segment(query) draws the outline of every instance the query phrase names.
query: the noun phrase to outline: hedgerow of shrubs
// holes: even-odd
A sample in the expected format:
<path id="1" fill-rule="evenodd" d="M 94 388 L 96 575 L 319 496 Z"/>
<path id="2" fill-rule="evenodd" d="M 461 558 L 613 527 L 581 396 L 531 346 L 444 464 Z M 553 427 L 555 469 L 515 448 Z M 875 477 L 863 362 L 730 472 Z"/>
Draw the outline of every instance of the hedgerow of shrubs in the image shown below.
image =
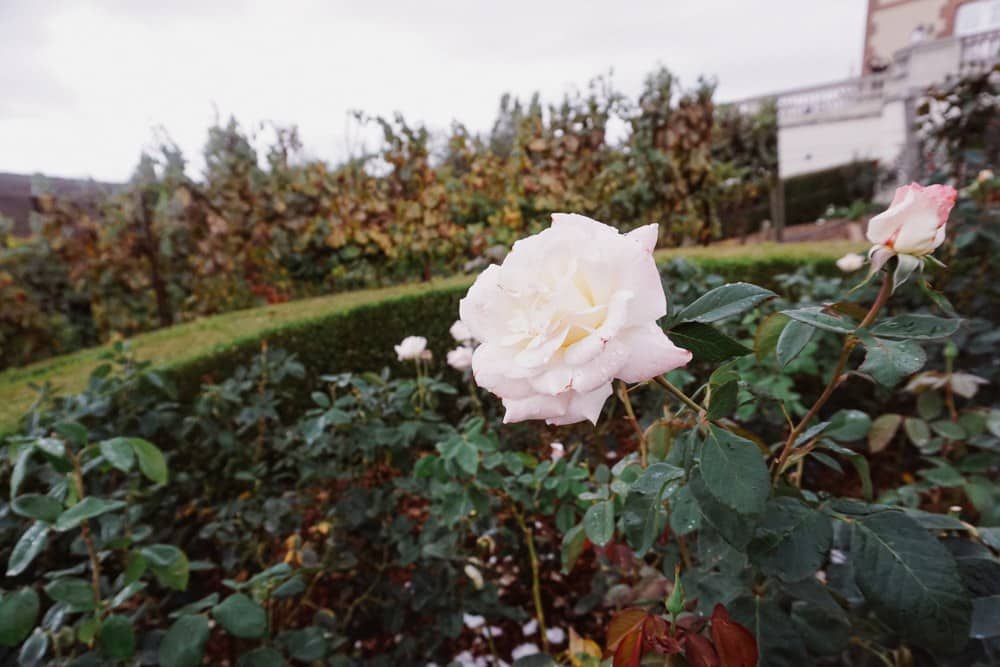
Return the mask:
<path id="1" fill-rule="evenodd" d="M 457 124 L 442 138 L 403 118 L 358 117 L 382 130 L 383 142 L 375 152 L 336 166 L 306 158 L 295 129 L 266 127 L 272 145 L 258 151 L 253 134 L 233 121 L 211 128 L 204 151 L 205 171 L 201 179 L 189 176 L 183 154 L 167 140 L 156 152 L 143 155 L 130 183 L 92 200 L 64 200 L 40 193 L 35 236 L 23 241 L 0 233 L 0 301 L 18 304 L 0 314 L 1 366 L 18 365 L 57 353 L 214 313 L 356 288 L 425 279 L 483 265 L 520 237 L 544 227 L 551 211 L 571 210 L 592 215 L 624 230 L 653 221 L 662 223 L 662 246 L 701 243 L 730 233 L 720 215 L 766 194 L 776 167 L 774 109 L 746 119 L 731 109 L 717 116 L 710 83 L 702 82 L 688 91 L 665 69 L 649 75 L 637 99 L 627 99 L 606 80 L 596 80 L 589 89 L 546 107 L 536 95 L 528 102 L 504 96 L 493 128 L 480 136 Z M 623 139 L 611 140 L 606 127 L 615 120 L 627 128 Z"/>

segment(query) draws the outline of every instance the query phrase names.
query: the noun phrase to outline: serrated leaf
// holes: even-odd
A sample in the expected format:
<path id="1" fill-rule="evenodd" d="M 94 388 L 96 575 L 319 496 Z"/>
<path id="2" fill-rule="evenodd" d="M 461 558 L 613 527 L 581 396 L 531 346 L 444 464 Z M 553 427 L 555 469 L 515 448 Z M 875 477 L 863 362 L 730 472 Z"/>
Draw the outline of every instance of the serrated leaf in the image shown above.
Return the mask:
<path id="1" fill-rule="evenodd" d="M 185 615 L 176 620 L 163 637 L 158 650 L 161 667 L 199 667 L 202 663 L 203 656 L 210 632 L 208 619 L 200 615 Z"/>
<path id="2" fill-rule="evenodd" d="M 776 296 L 774 292 L 758 286 L 747 283 L 731 283 L 714 288 L 683 309 L 676 317 L 677 321 L 684 322 L 690 322 L 709 323 L 740 314 L 767 300 Z"/>
<path id="3" fill-rule="evenodd" d="M 709 491 L 722 503 L 741 514 L 759 515 L 764 509 L 770 489 L 770 477 L 765 462 L 755 443 L 711 424 L 704 442 L 701 455 L 701 475 Z"/>
<path id="4" fill-rule="evenodd" d="M 614 500 L 607 500 L 596 503 L 588 508 L 584 516 L 583 525 L 587 536 L 592 543 L 603 547 L 610 541 L 614 533 Z"/>
<path id="5" fill-rule="evenodd" d="M 649 614 L 644 608 L 632 607 L 623 610 L 614 615 L 608 625 L 606 637 L 606 646 L 608 651 L 615 651 L 620 643 L 629 635 L 641 631 L 642 626 Z"/>
<path id="6" fill-rule="evenodd" d="M 819 306 L 812 306 L 803 308 L 781 311 L 785 316 L 802 323 L 820 329 L 843 334 L 851 333 L 855 330 L 856 326 L 851 320 L 836 313 L 832 313 Z"/>
<path id="7" fill-rule="evenodd" d="M 853 559 L 858 585 L 878 616 L 913 644 L 933 651 L 956 652 L 964 646 L 969 635 L 972 607 L 952 556 L 936 539 L 903 513 L 889 510 L 858 517 L 852 524 L 852 548 L 857 555 Z"/>
<path id="8" fill-rule="evenodd" d="M 738 550 L 744 549 L 752 537 L 755 527 L 755 519 L 750 515 L 742 515 L 718 501 L 708 488 L 700 474 L 694 473 L 690 478 L 685 488 L 689 489 L 699 509 L 702 524 L 707 524 L 716 530 L 723 539 Z"/>
<path id="9" fill-rule="evenodd" d="M 942 318 L 930 315 L 920 314 L 903 314 L 883 321 L 870 328 L 870 332 L 873 336 L 889 338 L 920 340 L 936 340 L 950 336 L 958 330 L 961 320 Z"/>
<path id="10" fill-rule="evenodd" d="M 866 334 L 858 334 L 866 349 L 866 358 L 858 370 L 869 375 L 882 385 L 891 388 L 898 384 L 900 380 L 920 370 L 926 362 L 926 353 L 920 345 L 911 341 L 894 341 L 873 337 Z"/>
<path id="11" fill-rule="evenodd" d="M 747 549 L 752 562 L 766 574 L 789 582 L 798 581 L 814 575 L 826 560 L 832 542 L 832 529 L 829 517 L 798 500 L 790 497 L 778 497 L 769 501 L 754 537 Z"/>
<path id="12" fill-rule="evenodd" d="M 779 364 L 782 369 L 798 356 L 815 334 L 816 328 L 809 324 L 796 320 L 791 320 L 783 329 L 776 343 L 776 356 Z"/>
<path id="13" fill-rule="evenodd" d="M 50 531 L 49 525 L 40 521 L 36 521 L 22 534 L 12 549 L 7 568 L 6 575 L 10 577 L 19 575 L 27 568 L 44 548 Z"/>
<path id="14" fill-rule="evenodd" d="M 666 515 L 664 507 L 664 498 L 671 484 L 674 484 L 684 476 L 684 472 L 681 468 L 665 463 L 654 463 L 648 467 L 632 485 L 625 500 L 622 516 L 623 531 L 627 540 L 637 557 L 641 557 L 648 551 L 665 523 Z"/>
<path id="15" fill-rule="evenodd" d="M 744 626 L 731 619 L 724 606 L 716 603 L 711 618 L 711 635 L 722 665 L 729 667 L 757 667 L 759 656 L 757 643 L 753 634 Z"/>
<path id="16" fill-rule="evenodd" d="M 671 341 L 677 345 L 692 352 L 694 361 L 701 362 L 719 363 L 735 357 L 751 354 L 752 350 L 708 324 L 693 322 L 678 324 L 667 332 Z"/>

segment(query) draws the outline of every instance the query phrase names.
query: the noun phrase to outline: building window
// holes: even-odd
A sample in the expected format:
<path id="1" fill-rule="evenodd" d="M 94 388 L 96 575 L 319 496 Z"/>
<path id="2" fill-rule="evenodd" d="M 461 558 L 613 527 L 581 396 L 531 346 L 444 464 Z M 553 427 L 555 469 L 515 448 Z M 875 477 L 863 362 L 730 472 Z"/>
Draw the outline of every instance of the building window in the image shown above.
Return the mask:
<path id="1" fill-rule="evenodd" d="M 989 30 L 1000 29 L 1000 0 L 977 0 L 979 1 L 965 3 L 958 7 L 955 22 L 955 36 L 962 36 Z"/>

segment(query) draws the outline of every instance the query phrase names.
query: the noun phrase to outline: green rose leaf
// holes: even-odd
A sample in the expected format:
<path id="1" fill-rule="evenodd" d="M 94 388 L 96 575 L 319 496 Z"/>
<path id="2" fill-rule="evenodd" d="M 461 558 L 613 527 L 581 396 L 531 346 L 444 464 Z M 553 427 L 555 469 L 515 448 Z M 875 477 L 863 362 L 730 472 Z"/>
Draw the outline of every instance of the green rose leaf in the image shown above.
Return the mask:
<path id="1" fill-rule="evenodd" d="M 124 659 L 131 657 L 135 651 L 135 635 L 132 623 L 129 619 L 121 615 L 109 615 L 102 624 L 100 632 L 100 641 L 103 652 L 111 658 Z"/>
<path id="2" fill-rule="evenodd" d="M 763 319 L 758 326 L 754 338 L 754 354 L 759 362 L 775 351 L 780 335 L 791 320 L 786 316 L 780 313 L 772 313 Z"/>
<path id="3" fill-rule="evenodd" d="M 41 494 L 24 494 L 14 499 L 11 504 L 11 509 L 19 515 L 49 523 L 56 522 L 63 510 L 63 505 L 53 497 Z"/>
<path id="4" fill-rule="evenodd" d="M 245 594 L 237 593 L 228 597 L 221 603 L 212 608 L 212 614 L 222 627 L 235 637 L 247 639 L 257 639 L 266 635 L 268 626 L 266 613 L 264 609 Z"/>
<path id="5" fill-rule="evenodd" d="M 125 507 L 126 503 L 118 500 L 107 500 L 92 496 L 88 496 L 75 505 L 63 512 L 54 525 L 55 531 L 64 532 L 76 528 L 83 521 Z"/>
<path id="6" fill-rule="evenodd" d="M 284 643 L 289 654 L 293 659 L 308 663 L 322 660 L 327 650 L 327 643 L 324 632 L 321 628 L 313 626 L 297 630 L 293 630 L 282 634 L 279 639 Z"/>
<path id="7" fill-rule="evenodd" d="M 859 410 L 851 409 L 837 411 L 830 419 L 830 423 L 825 431 L 824 435 L 840 442 L 851 442 L 861 440 L 867 436 L 872 426 L 872 420 L 867 414 Z"/>
<path id="8" fill-rule="evenodd" d="M 175 546 L 162 544 L 156 544 L 142 548 L 140 553 L 154 573 L 162 586 L 182 591 L 186 589 L 189 577 L 190 567 L 187 557 L 183 551 Z"/>
<path id="9" fill-rule="evenodd" d="M 735 357 L 751 354 L 752 350 L 735 340 L 727 336 L 711 325 L 696 322 L 678 324 L 667 332 L 671 341 L 677 345 L 692 352 L 694 361 L 701 362 L 719 363 Z"/>
<path id="10" fill-rule="evenodd" d="M 49 645 L 49 635 L 38 627 L 22 645 L 18 655 L 18 663 L 19 667 L 40 667 L 47 653 Z"/>
<path id="11" fill-rule="evenodd" d="M 654 463 L 647 468 L 631 486 L 625 501 L 622 516 L 623 531 L 628 542 L 635 552 L 637 557 L 642 557 L 649 549 L 665 524 L 666 514 L 663 504 L 665 497 L 672 486 L 685 475 L 683 469 L 666 463 Z"/>
<path id="12" fill-rule="evenodd" d="M 856 545 L 855 567 L 857 584 L 879 617 L 912 643 L 932 651 L 955 652 L 963 647 L 969 635 L 972 606 L 953 557 L 939 541 L 909 517 L 899 511 L 885 510 L 858 517 L 852 523 L 852 545 Z"/>
<path id="13" fill-rule="evenodd" d="M 265 647 L 252 650 L 240 657 L 237 663 L 237 667 L 285 667 L 286 664 L 280 653 L 271 648 Z"/>
<path id="14" fill-rule="evenodd" d="M 583 523 L 586 535 L 594 544 L 602 547 L 610 541 L 614 533 L 614 527 L 615 517 L 613 500 L 607 500 L 596 503 L 588 508 L 584 516 Z"/>
<path id="15" fill-rule="evenodd" d="M 683 309 L 676 317 L 677 322 L 690 322 L 709 323 L 740 314 L 769 299 L 776 297 L 774 292 L 758 286 L 747 283 L 730 283 L 711 290 Z"/>
<path id="16" fill-rule="evenodd" d="M 916 372 L 922 368 L 926 361 L 926 354 L 920 345 L 911 341 L 894 341 L 878 338 L 865 334 L 859 334 L 859 338 L 865 346 L 867 353 L 864 361 L 860 367 L 860 371 L 869 375 L 882 385 L 891 388 L 898 384 L 903 378 Z"/>
<path id="17" fill-rule="evenodd" d="M 102 441 L 99 445 L 102 456 L 114 467 L 124 472 L 128 472 L 134 464 L 136 458 L 133 446 L 130 443 L 128 438 L 119 438 Z"/>
<path id="18" fill-rule="evenodd" d="M 7 576 L 17 576 L 23 572 L 45 547 L 50 528 L 46 523 L 36 520 L 20 537 L 13 547 L 6 572 Z"/>
<path id="19" fill-rule="evenodd" d="M 783 368 L 798 356 L 812 338 L 816 330 L 812 325 L 798 320 L 791 320 L 783 330 L 778 338 L 776 346 L 776 355 L 779 365 Z"/>
<path id="20" fill-rule="evenodd" d="M 830 518 L 796 499 L 789 497 L 779 497 L 768 501 L 764 515 L 748 548 L 749 557 L 764 573 L 787 582 L 800 581 L 815 574 L 826 560 L 832 542 L 832 530 Z"/>
<path id="21" fill-rule="evenodd" d="M 185 615 L 177 619 L 171 626 L 164 636 L 159 647 L 159 658 L 161 667 L 199 667 L 202 663 L 203 656 L 210 632 L 208 619 L 200 615 Z"/>
<path id="22" fill-rule="evenodd" d="M 717 531 L 723 539 L 738 550 L 744 549 L 752 538 L 755 527 L 755 522 L 751 516 L 742 515 L 718 501 L 714 495 L 708 488 L 700 473 L 691 476 L 685 488 L 689 489 L 699 509 L 702 523 L 706 523 Z"/>
<path id="23" fill-rule="evenodd" d="M 561 547 L 562 572 L 567 575 L 572 569 L 583 550 L 587 539 L 583 524 L 582 523 L 574 526 L 564 534 Z"/>
<path id="24" fill-rule="evenodd" d="M 63 577 L 55 580 L 46 585 L 44 589 L 47 595 L 56 601 L 67 603 L 73 611 L 88 611 L 97 607 L 91 582 L 78 578 Z"/>
<path id="25" fill-rule="evenodd" d="M 890 318 L 877 324 L 870 329 L 871 334 L 878 337 L 920 340 L 935 340 L 948 337 L 956 332 L 960 326 L 961 320 L 944 318 L 922 314 L 906 314 Z"/>
<path id="26" fill-rule="evenodd" d="M 815 328 L 842 334 L 852 333 L 857 326 L 849 319 L 837 313 L 829 311 L 820 306 L 813 306 L 804 308 L 782 311 L 783 314 L 792 319 Z"/>
<path id="27" fill-rule="evenodd" d="M 15 646 L 24 640 L 32 631 L 38 618 L 40 607 L 40 603 L 37 593 L 32 589 L 26 587 L 6 595 L 0 600 L 0 646 Z"/>
<path id="28" fill-rule="evenodd" d="M 721 503 L 742 514 L 756 515 L 763 512 L 770 490 L 770 476 L 762 455 L 756 444 L 721 428 L 711 425 L 703 446 L 701 456 L 701 475 L 708 489 Z"/>
<path id="29" fill-rule="evenodd" d="M 125 438 L 124 441 L 131 446 L 138 460 L 140 470 L 148 479 L 157 484 L 163 484 L 167 482 L 168 472 L 166 461 L 162 451 L 153 444 L 141 438 Z"/>

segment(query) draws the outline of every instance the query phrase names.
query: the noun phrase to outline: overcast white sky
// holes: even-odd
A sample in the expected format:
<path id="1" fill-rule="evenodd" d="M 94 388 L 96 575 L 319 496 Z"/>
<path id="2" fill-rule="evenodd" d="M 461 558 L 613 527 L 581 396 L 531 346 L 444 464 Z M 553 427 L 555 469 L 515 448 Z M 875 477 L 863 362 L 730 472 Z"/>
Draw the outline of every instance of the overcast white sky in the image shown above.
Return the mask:
<path id="1" fill-rule="evenodd" d="M 115 180 L 127 179 L 157 126 L 163 126 L 184 150 L 197 174 L 206 130 L 218 113 L 224 119 L 233 113 L 245 127 L 265 120 L 298 125 L 309 154 L 334 161 L 359 148 L 360 134 L 348 121 L 349 109 L 386 114 L 397 110 L 434 128 L 446 128 L 454 118 L 475 130 L 488 129 L 503 91 L 526 96 L 537 90 L 549 101 L 612 69 L 617 87 L 634 96 L 646 74 L 662 63 L 691 85 L 702 74 L 718 78 L 718 99 L 728 100 L 845 77 L 860 71 L 866 0 L 680 0 L 595 2 L 583 0 L 0 0 L 0 170 Z"/>

